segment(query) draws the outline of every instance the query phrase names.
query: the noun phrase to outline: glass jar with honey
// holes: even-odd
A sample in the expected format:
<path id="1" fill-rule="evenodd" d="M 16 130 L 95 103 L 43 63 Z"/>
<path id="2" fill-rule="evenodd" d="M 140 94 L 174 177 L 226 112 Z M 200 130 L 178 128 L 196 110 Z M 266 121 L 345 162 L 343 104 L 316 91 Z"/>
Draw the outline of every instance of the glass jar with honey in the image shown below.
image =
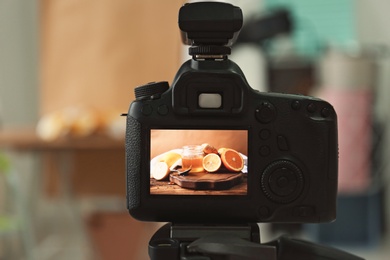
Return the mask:
<path id="1" fill-rule="evenodd" d="M 191 167 L 191 172 L 195 173 L 204 171 L 203 164 L 203 159 L 204 155 L 203 151 L 203 147 L 199 145 L 188 145 L 183 147 L 182 156 L 182 167 L 183 169 L 187 169 Z"/>

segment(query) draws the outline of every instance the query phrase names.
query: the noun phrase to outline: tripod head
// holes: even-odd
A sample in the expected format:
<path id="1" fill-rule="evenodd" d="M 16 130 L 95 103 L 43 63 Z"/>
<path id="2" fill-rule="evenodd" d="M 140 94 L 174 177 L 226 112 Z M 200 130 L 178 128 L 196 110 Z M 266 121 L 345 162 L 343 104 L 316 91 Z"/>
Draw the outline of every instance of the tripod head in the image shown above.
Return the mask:
<path id="1" fill-rule="evenodd" d="M 306 241 L 283 236 L 268 243 L 260 244 L 260 232 L 257 224 L 237 225 L 197 225 L 193 226 L 180 224 L 176 225 L 169 223 L 159 229 L 150 240 L 149 245 L 149 255 L 151 260 L 258 260 L 295 260 L 299 259 L 310 260 L 362 260 L 364 259 L 334 248 L 324 246 Z"/>

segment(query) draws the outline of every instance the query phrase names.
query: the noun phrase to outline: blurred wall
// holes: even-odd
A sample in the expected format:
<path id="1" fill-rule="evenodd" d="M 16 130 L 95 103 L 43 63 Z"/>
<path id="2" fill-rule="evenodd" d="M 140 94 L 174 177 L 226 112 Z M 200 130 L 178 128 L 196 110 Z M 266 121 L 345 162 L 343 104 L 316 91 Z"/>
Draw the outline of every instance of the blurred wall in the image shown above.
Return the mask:
<path id="1" fill-rule="evenodd" d="M 365 1 L 359 0 L 356 10 L 358 33 L 358 38 L 361 43 L 370 46 L 383 48 L 384 52 L 379 55 L 378 64 L 381 66 L 379 71 L 377 88 L 380 94 L 377 96 L 378 110 L 379 115 L 385 120 L 390 120 L 389 106 L 390 98 L 390 28 L 388 25 L 388 10 L 390 10 L 390 1 L 384 0 L 379 0 Z"/>
<path id="2" fill-rule="evenodd" d="M 39 30 L 38 17 L 38 0 L 31 0 L 27 1 L 19 0 L 2 0 L 0 3 L 0 122 L 6 127 L 10 126 L 31 125 L 35 123 L 37 118 L 38 104 L 38 34 Z"/>
<path id="3" fill-rule="evenodd" d="M 184 1 L 178 0 L 165 2 L 149 0 L 115 1 L 70 0 L 64 1 L 41 0 L 40 41 L 40 114 L 46 114 L 66 107 L 81 106 L 103 113 L 107 111 L 118 111 L 117 116 L 127 111 L 130 103 L 134 98 L 134 87 L 153 81 L 172 81 L 180 62 L 180 36 L 177 24 L 177 12 Z M 74 157 L 75 166 L 72 177 L 76 193 L 90 194 L 99 193 L 119 194 L 124 197 L 124 151 L 120 150 L 115 153 L 109 151 L 103 152 L 88 151 L 88 153 L 77 153 Z M 51 174 L 47 177 L 49 181 L 49 187 L 55 187 L 56 175 Z"/>
<path id="4" fill-rule="evenodd" d="M 367 1 L 359 0 L 357 8 L 357 16 L 358 36 L 360 41 L 364 44 L 373 45 L 382 48 L 382 52 L 379 56 L 377 61 L 380 70 L 378 75 L 377 90 L 376 114 L 385 124 L 386 129 L 385 138 L 382 139 L 384 151 L 383 157 L 383 164 L 382 166 L 385 170 L 382 181 L 385 187 L 388 187 L 390 176 L 387 160 L 390 154 L 390 86 L 390 29 L 388 21 L 388 10 L 390 10 L 390 1 L 384 0 L 377 0 Z M 390 204 L 387 202 L 390 201 L 390 191 L 388 188 L 385 192 L 386 199 L 385 210 L 387 215 L 384 221 L 387 227 L 390 227 Z"/>
<path id="5" fill-rule="evenodd" d="M 83 106 L 101 113 L 113 110 L 125 113 L 134 97 L 134 87 L 153 81 L 166 81 L 171 82 L 180 64 L 180 36 L 177 24 L 177 12 L 183 2 L 182 0 L 159 1 L 151 0 L 121 0 L 117 1 L 103 0 L 99 1 L 87 0 L 41 0 L 40 41 L 40 83 L 39 90 L 41 115 L 72 106 Z M 117 196 L 125 200 L 125 158 L 124 149 L 75 151 L 72 155 L 72 170 L 70 178 L 74 194 L 79 197 L 98 196 Z M 147 224 L 132 220 L 124 208 L 122 213 L 116 214 L 103 211 L 92 217 L 88 224 L 89 231 L 96 248 L 103 259 L 146 259 L 146 244 L 156 227 L 152 222 Z M 56 163 L 49 159 L 45 163 L 45 177 L 48 183 L 47 191 L 55 194 L 60 182 L 58 172 L 50 166 Z"/>
<path id="6" fill-rule="evenodd" d="M 41 76 L 40 95 L 41 99 L 40 108 L 42 114 L 68 106 L 82 105 L 100 110 L 116 109 L 126 112 L 130 103 L 133 99 L 133 87 L 152 81 L 172 81 L 180 60 L 180 49 L 179 31 L 177 25 L 177 12 L 183 1 L 179 0 L 171 1 L 136 0 L 128 1 L 114 1 L 71 0 L 63 1 L 41 0 Z"/>

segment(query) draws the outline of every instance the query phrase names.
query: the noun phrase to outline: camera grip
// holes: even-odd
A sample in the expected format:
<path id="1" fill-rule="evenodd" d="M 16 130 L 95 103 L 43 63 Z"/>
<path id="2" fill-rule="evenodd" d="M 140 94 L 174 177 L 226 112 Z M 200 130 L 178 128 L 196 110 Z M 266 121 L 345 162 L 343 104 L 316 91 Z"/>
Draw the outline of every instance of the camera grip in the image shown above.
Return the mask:
<path id="1" fill-rule="evenodd" d="M 135 119 L 130 116 L 127 116 L 126 146 L 126 158 L 127 180 L 127 204 L 129 210 L 135 208 L 139 207 L 140 203 L 140 176 L 141 168 L 140 170 L 141 162 L 141 156 L 140 154 L 142 150 L 141 147 L 141 126 L 139 122 Z"/>

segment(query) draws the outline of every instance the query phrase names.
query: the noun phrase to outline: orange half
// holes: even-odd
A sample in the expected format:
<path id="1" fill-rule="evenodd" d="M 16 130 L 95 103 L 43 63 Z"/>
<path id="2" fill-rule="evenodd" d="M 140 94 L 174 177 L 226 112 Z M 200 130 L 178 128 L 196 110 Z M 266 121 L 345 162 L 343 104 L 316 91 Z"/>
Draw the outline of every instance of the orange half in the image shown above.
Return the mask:
<path id="1" fill-rule="evenodd" d="M 240 172 L 244 167 L 244 161 L 241 155 L 236 151 L 232 149 L 225 149 L 221 154 L 221 159 L 224 166 L 230 171 L 236 172 Z"/>

